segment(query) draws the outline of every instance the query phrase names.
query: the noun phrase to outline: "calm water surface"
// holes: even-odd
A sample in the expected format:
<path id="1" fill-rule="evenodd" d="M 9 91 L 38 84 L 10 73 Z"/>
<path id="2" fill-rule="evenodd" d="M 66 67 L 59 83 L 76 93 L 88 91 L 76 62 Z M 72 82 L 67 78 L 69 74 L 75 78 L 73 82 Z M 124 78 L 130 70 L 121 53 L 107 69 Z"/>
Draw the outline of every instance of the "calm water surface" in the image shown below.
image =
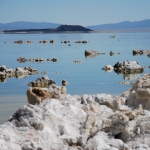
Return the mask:
<path id="1" fill-rule="evenodd" d="M 141 49 L 146 50 L 150 50 L 150 33 L 77 33 L 73 34 L 68 34 L 0 34 L 0 66 L 4 64 L 7 68 L 26 67 L 30 67 L 38 70 L 39 74 L 20 79 L 14 78 L 8 79 L 4 82 L 0 82 L 0 125 L 19 108 L 25 104 L 27 104 L 26 91 L 29 88 L 26 83 L 33 81 L 38 77 L 42 77 L 41 71 L 46 71 L 48 76 L 55 81 L 57 85 L 61 85 L 62 79 L 66 79 L 69 83 L 67 87 L 67 93 L 70 94 L 79 94 L 77 95 L 90 94 L 105 93 L 115 95 L 119 95 L 123 92 L 130 88 L 130 85 L 123 85 L 118 83 L 125 80 L 129 81 L 128 79 L 124 79 L 122 74 L 118 75 L 113 70 L 111 73 L 107 73 L 101 69 L 103 67 L 108 64 L 113 65 L 119 61 L 123 62 L 125 60 L 138 61 L 140 65 L 146 67 L 144 73 L 138 75 L 141 76 L 146 73 L 150 73 L 149 65 L 150 67 L 150 59 L 146 55 L 140 56 L 132 56 L 132 50 L 135 49 L 139 50 Z M 55 63 L 46 61 L 41 63 L 33 62 L 19 63 L 16 58 L 20 57 L 31 58 L 42 58 L 44 59 L 56 57 L 59 61 Z M 105 55 L 99 55 L 93 58 L 87 58 L 83 55 L 85 50 L 95 50 L 99 52 L 105 52 Z M 31 40 L 34 42 L 31 44 L 18 44 L 10 43 L 16 40 L 20 40 L 20 39 L 26 42 L 27 40 Z M 37 42 L 41 40 L 54 40 L 54 44 L 46 43 L 48 44 L 41 44 Z M 85 40 L 90 43 L 84 44 L 78 44 L 74 42 L 80 40 Z M 70 40 L 71 47 L 67 44 L 63 44 L 60 42 L 65 40 Z M 110 56 L 109 54 L 110 51 L 114 51 L 116 55 Z M 82 60 L 82 63 L 74 63 L 73 60 Z M 115 39 L 109 37 L 113 35 L 117 35 Z M 130 81 L 136 81 L 136 78 Z M 117 54 L 119 52 L 122 54 Z"/>

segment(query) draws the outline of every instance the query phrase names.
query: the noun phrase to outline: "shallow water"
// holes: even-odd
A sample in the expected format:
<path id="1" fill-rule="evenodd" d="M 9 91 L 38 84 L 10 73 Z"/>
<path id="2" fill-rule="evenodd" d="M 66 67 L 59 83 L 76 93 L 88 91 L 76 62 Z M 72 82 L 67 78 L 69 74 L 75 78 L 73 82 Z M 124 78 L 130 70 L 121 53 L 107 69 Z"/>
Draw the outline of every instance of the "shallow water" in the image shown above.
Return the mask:
<path id="1" fill-rule="evenodd" d="M 73 34 L 69 33 L 67 34 L 0 34 L 0 66 L 4 64 L 7 68 L 26 67 L 30 67 L 38 70 L 39 74 L 20 79 L 14 78 L 8 79 L 4 82 L 0 82 L 0 125 L 6 119 L 21 106 L 27 103 L 26 95 L 26 91 L 29 87 L 27 85 L 28 82 L 33 81 L 38 77 L 42 77 L 41 71 L 46 71 L 48 76 L 55 81 L 57 85 L 61 85 L 62 79 L 66 79 L 69 83 L 67 87 L 67 93 L 72 94 L 79 94 L 77 95 L 89 94 L 106 93 L 114 95 L 119 95 L 123 92 L 130 88 L 130 85 L 123 85 L 118 82 L 124 81 L 123 74 L 118 75 L 113 70 L 111 73 L 107 73 L 101 69 L 103 67 L 108 64 L 113 65 L 117 62 L 127 60 L 134 61 L 132 60 L 138 61 L 140 65 L 146 67 L 144 73 L 140 74 L 150 73 L 149 65 L 150 67 L 150 58 L 145 55 L 132 56 L 132 50 L 135 49 L 139 50 L 141 49 L 146 50 L 150 50 L 150 33 L 77 33 Z M 59 61 L 55 63 L 46 61 L 41 63 L 35 62 L 18 63 L 17 58 L 20 56 L 28 59 L 31 58 L 44 58 L 44 59 L 56 57 Z M 105 52 L 105 55 L 99 55 L 93 58 L 87 58 L 83 55 L 85 50 L 95 50 L 99 52 Z M 20 39 L 26 42 L 27 40 L 31 40 L 34 42 L 31 44 L 18 44 L 10 43 L 16 40 L 20 40 Z M 54 40 L 54 44 L 47 43 L 47 44 L 37 43 L 41 40 Z M 74 42 L 80 40 L 85 40 L 90 43 L 84 44 L 78 44 Z M 65 40 L 70 40 L 71 47 L 67 44 L 63 44 L 60 42 Z M 110 51 L 114 51 L 116 55 L 110 56 L 109 54 Z M 82 60 L 82 63 L 74 63 L 73 60 Z M 109 37 L 113 35 L 117 35 L 115 39 Z M 129 81 L 127 78 L 125 81 Z M 119 52 L 122 54 L 117 54 Z"/>

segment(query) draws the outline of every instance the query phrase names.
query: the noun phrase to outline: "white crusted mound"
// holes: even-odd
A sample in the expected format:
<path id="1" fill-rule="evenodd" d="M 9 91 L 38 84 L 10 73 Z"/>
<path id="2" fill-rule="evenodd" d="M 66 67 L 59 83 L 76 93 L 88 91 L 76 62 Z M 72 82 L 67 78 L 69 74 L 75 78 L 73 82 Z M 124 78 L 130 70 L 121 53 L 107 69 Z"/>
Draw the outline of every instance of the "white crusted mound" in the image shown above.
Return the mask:
<path id="1" fill-rule="evenodd" d="M 131 102 L 129 106 L 129 100 L 131 100 L 132 102 L 131 95 L 135 95 L 136 98 L 141 98 L 140 90 L 148 93 L 149 87 L 149 79 L 150 75 L 146 75 L 134 84 L 132 89 L 122 94 L 122 96 L 114 96 L 106 94 L 89 95 L 77 96 L 72 96 L 67 94 L 62 96 L 61 100 L 52 98 L 45 100 L 40 103 L 36 105 L 28 104 L 17 110 L 15 114 L 6 122 L 0 126 L 0 145 L 2 150 L 71 150 L 129 150 L 150 149 L 149 138 L 150 140 L 150 131 L 149 127 L 150 123 L 150 114 L 149 110 L 145 110 L 141 108 L 146 106 L 141 103 Z M 144 95 L 143 101 L 147 100 L 148 95 L 146 96 Z"/>

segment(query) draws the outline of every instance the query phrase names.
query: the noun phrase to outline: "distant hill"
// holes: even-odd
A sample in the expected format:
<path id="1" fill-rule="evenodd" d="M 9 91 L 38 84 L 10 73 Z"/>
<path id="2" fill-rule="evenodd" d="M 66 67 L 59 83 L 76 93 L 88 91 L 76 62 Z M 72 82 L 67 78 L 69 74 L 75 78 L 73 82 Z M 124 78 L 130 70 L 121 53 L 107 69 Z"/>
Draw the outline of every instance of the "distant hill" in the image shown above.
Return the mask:
<path id="1" fill-rule="evenodd" d="M 91 26 L 88 26 L 86 27 L 92 30 L 115 30 L 130 29 L 150 29 L 150 19 L 145 20 L 132 22 L 126 21 L 118 23 L 110 24 L 95 25 Z"/>
<path id="2" fill-rule="evenodd" d="M 56 23 L 42 22 L 32 22 L 18 21 L 20 22 L 16 22 L 6 23 L 4 24 L 0 23 L 0 30 L 12 30 L 27 29 L 37 29 L 52 28 L 56 28 L 61 25 Z"/>
<path id="3" fill-rule="evenodd" d="M 3 30 L 3 33 L 49 33 L 64 32 L 68 31 L 71 32 L 69 31 L 74 32 L 86 32 L 93 31 L 91 30 L 79 25 L 60 25 L 59 27 L 55 28 L 38 29 L 28 29 L 14 30 Z"/>
<path id="4" fill-rule="evenodd" d="M 56 31 L 93 31 L 89 29 L 79 25 L 62 25 L 60 26 L 59 27 L 54 30 Z"/>

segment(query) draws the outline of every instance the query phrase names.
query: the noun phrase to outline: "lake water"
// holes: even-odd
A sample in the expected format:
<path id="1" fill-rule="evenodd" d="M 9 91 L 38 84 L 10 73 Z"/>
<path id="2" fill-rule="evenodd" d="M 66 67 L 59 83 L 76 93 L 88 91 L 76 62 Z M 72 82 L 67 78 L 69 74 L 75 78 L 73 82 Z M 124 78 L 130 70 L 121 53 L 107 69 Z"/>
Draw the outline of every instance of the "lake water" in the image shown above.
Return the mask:
<path id="1" fill-rule="evenodd" d="M 67 93 L 72 95 L 76 94 L 80 95 L 87 94 L 92 94 L 105 93 L 115 95 L 119 95 L 123 92 L 130 88 L 130 85 L 123 85 L 118 82 L 124 81 L 123 74 L 118 75 L 113 70 L 111 73 L 107 73 L 101 69 L 103 67 L 109 64 L 113 66 L 116 62 L 120 61 L 122 62 L 125 60 L 138 61 L 140 65 L 146 67 L 144 73 L 138 75 L 141 76 L 146 73 L 150 73 L 149 65 L 150 67 L 150 58 L 145 55 L 132 56 L 132 50 L 135 49 L 139 50 L 141 49 L 146 50 L 150 50 L 150 33 L 78 33 L 70 34 L 72 33 L 65 34 L 0 34 L 0 66 L 4 65 L 8 68 L 26 67 L 30 67 L 38 70 L 39 74 L 20 79 L 14 78 L 5 79 L 7 80 L 4 82 L 0 82 L 0 125 L 19 108 L 25 104 L 27 104 L 26 91 L 29 88 L 26 83 L 33 81 L 37 78 L 43 76 L 42 71 L 46 71 L 49 78 L 53 79 L 57 84 L 57 85 L 61 85 L 62 79 L 66 79 L 69 83 L 67 86 Z M 40 63 L 36 62 L 32 62 L 20 63 L 16 59 L 21 56 L 28 59 L 31 58 L 42 58 L 44 59 L 56 57 L 59 60 L 55 63 L 46 61 Z M 94 50 L 106 53 L 105 55 L 99 55 L 93 58 L 86 58 L 84 54 L 85 50 Z M 25 41 L 30 40 L 34 42 L 31 44 L 24 43 L 22 44 L 17 44 L 11 43 L 16 40 L 21 40 Z M 45 44 L 37 43 L 41 40 L 54 40 L 54 44 L 49 43 Z M 78 44 L 74 42 L 81 40 L 85 40 L 90 43 L 84 44 Z M 69 45 L 60 42 L 69 39 L 71 46 L 67 46 Z M 82 60 L 82 63 L 74 63 L 73 60 Z M 116 55 L 110 56 L 109 52 L 114 51 Z M 113 34 L 117 38 L 110 38 Z M 125 81 L 129 81 L 127 78 Z M 130 81 L 136 81 L 136 79 Z M 120 54 L 116 53 L 120 52 Z"/>

